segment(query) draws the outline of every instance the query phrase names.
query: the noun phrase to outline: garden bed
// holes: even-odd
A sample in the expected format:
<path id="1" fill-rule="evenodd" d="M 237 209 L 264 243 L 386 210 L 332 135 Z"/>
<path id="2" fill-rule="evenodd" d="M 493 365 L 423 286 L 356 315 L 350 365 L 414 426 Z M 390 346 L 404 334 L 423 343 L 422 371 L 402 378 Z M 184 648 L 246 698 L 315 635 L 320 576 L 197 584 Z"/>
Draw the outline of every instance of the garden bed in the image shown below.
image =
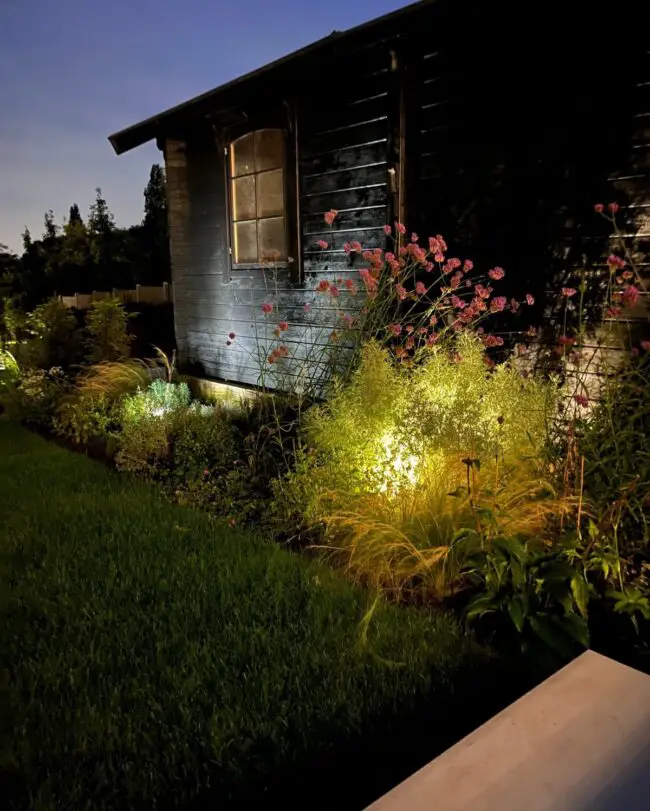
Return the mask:
<path id="1" fill-rule="evenodd" d="M 503 681 L 494 658 L 464 635 L 450 616 L 381 605 L 365 623 L 372 596 L 352 586 L 336 573 L 261 538 L 216 522 L 203 513 L 166 503 L 155 490 L 2 420 L 0 424 L 0 530 L 9 608 L 2 638 L 12 733 L 3 745 L 2 778 L 14 807 L 58 808 L 195 807 L 218 800 L 230 806 L 276 799 L 285 806 L 360 808 L 469 730 L 527 686 L 514 671 Z"/>

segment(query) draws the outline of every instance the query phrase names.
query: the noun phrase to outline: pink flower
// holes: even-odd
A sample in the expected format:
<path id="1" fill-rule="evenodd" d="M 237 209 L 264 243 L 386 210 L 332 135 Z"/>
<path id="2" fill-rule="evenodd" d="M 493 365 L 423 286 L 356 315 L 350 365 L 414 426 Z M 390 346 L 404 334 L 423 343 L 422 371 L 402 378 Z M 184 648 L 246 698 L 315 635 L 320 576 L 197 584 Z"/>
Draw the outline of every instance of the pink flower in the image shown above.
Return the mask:
<path id="1" fill-rule="evenodd" d="M 482 299 L 488 299 L 490 295 L 491 291 L 489 288 L 486 288 L 480 283 L 475 286 L 475 291 L 477 295 Z"/>
<path id="2" fill-rule="evenodd" d="M 329 288 L 329 292 L 331 296 L 335 298 L 339 297 L 339 292 L 338 288 L 334 285 L 330 285 Z"/>
<path id="3" fill-rule="evenodd" d="M 330 287 L 330 282 L 327 280 L 323 279 L 318 282 L 318 283 L 316 287 L 316 291 L 319 292 L 326 292 L 328 291 Z"/>
<path id="4" fill-rule="evenodd" d="M 278 329 L 279 327 L 280 331 L 284 331 L 288 330 L 288 323 L 285 321 L 280 321 L 278 324 Z"/>
<path id="5" fill-rule="evenodd" d="M 424 269 L 428 272 L 432 272 L 434 268 L 434 264 L 432 262 L 428 261 L 424 264 Z"/>
<path id="6" fill-rule="evenodd" d="M 488 275 L 491 279 L 496 280 L 500 280 L 505 276 L 505 272 L 502 268 L 498 266 L 488 271 Z"/>
<path id="7" fill-rule="evenodd" d="M 413 232 L 410 239 L 411 243 L 417 243 L 419 239 L 417 233 Z"/>
<path id="8" fill-rule="evenodd" d="M 608 264 L 613 268 L 621 268 L 625 267 L 625 260 L 615 254 L 611 254 L 607 260 Z"/>
<path id="9" fill-rule="evenodd" d="M 520 308 L 520 304 L 519 303 L 516 299 L 512 298 L 510 302 L 510 309 L 512 313 L 514 313 L 518 312 Z"/>
<path id="10" fill-rule="evenodd" d="M 436 315 L 432 315 L 429 320 L 430 327 L 431 326 L 433 327 L 437 324 L 438 320 L 437 316 Z"/>
<path id="11" fill-rule="evenodd" d="M 386 224 L 383 227 L 384 233 L 387 235 L 391 235 L 392 231 L 392 229 L 390 225 Z"/>
<path id="12" fill-rule="evenodd" d="M 494 298 L 490 303 L 490 308 L 491 312 L 499 312 L 504 310 L 507 304 L 507 300 L 505 296 L 500 296 Z"/>
<path id="13" fill-rule="evenodd" d="M 203 475 L 204 477 L 208 477 L 210 473 L 209 468 L 208 470 L 207 468 L 203 470 Z"/>
<path id="14" fill-rule="evenodd" d="M 408 351 L 409 350 L 413 348 L 415 344 L 415 339 L 411 336 L 406 340 L 405 347 Z"/>
<path id="15" fill-rule="evenodd" d="M 483 341 L 486 347 L 490 347 L 501 346 L 505 343 L 502 337 L 489 334 L 484 337 Z"/>
<path id="16" fill-rule="evenodd" d="M 417 329 L 417 334 L 422 335 L 426 335 L 427 333 L 427 328 L 425 327 L 421 327 Z"/>
<path id="17" fill-rule="evenodd" d="M 614 202 L 610 202 L 608 205 L 608 209 L 610 213 L 614 214 L 618 212 L 620 207 L 618 203 Z"/>
<path id="18" fill-rule="evenodd" d="M 403 235 L 404 234 L 406 233 L 406 228 L 403 224 L 396 221 L 395 224 L 396 231 Z"/>
<path id="19" fill-rule="evenodd" d="M 352 294 L 350 295 L 355 295 L 357 291 L 356 285 L 354 283 L 352 279 L 346 279 L 345 282 L 345 286 L 347 290 Z"/>
<path id="20" fill-rule="evenodd" d="M 575 295 L 577 291 L 573 288 L 563 287 L 561 291 L 563 296 L 569 298 Z"/>
<path id="21" fill-rule="evenodd" d="M 465 259 L 464 263 L 463 264 L 463 269 L 465 273 L 469 273 L 473 268 L 474 267 L 473 262 L 469 259 Z"/>
<path id="22" fill-rule="evenodd" d="M 351 242 L 353 243 L 345 243 L 344 248 L 345 253 L 355 252 L 361 252 L 362 248 L 361 244 L 356 241 Z M 366 257 L 367 259 L 372 258 L 370 257 Z"/>
<path id="23" fill-rule="evenodd" d="M 633 285 L 627 285 L 624 289 L 621 297 L 624 305 L 628 307 L 632 307 L 636 305 L 640 295 L 640 291 Z"/>
<path id="24" fill-rule="evenodd" d="M 331 226 L 338 215 L 338 210 L 332 209 L 324 214 L 324 219 L 325 223 L 329 226 Z"/>
<path id="25" fill-rule="evenodd" d="M 414 327 L 412 324 L 408 324 L 405 329 L 407 330 L 405 331 L 409 334 L 413 333 L 414 329 Z"/>
<path id="26" fill-rule="evenodd" d="M 387 330 L 390 334 L 397 337 L 401 334 L 402 328 L 401 324 L 397 323 L 393 323 L 388 326 Z"/>
<path id="27" fill-rule="evenodd" d="M 461 299 L 457 295 L 452 295 L 451 300 L 452 306 L 458 309 L 463 309 L 467 306 L 467 302 Z"/>
<path id="28" fill-rule="evenodd" d="M 261 305 L 261 309 L 264 314 L 270 314 L 273 310 L 273 304 L 269 303 L 265 303 Z"/>
<path id="29" fill-rule="evenodd" d="M 415 288 L 416 293 L 419 295 L 424 295 L 427 291 L 427 289 L 425 285 L 421 282 L 417 282 Z"/>
<path id="30" fill-rule="evenodd" d="M 529 306 L 533 306 L 535 302 L 535 300 L 533 296 L 529 293 L 527 293 L 525 299 L 526 297 L 526 302 Z"/>
<path id="31" fill-rule="evenodd" d="M 321 239 L 322 240 L 318 240 L 317 244 L 320 249 L 325 250 L 329 247 L 327 242 L 326 241 Z"/>
<path id="32" fill-rule="evenodd" d="M 303 307 L 304 312 L 306 313 L 310 312 L 311 308 L 311 304 L 309 303 L 305 303 Z"/>
<path id="33" fill-rule="evenodd" d="M 584 408 L 587 408 L 589 404 L 588 398 L 583 395 L 579 394 L 575 394 L 574 397 L 575 402 L 580 406 Z"/>
<path id="34" fill-rule="evenodd" d="M 448 265 L 451 269 L 455 269 L 461 267 L 461 263 L 460 259 L 453 257 L 455 258 L 450 258 L 448 261 Z"/>
<path id="35" fill-rule="evenodd" d="M 604 205 L 601 203 L 599 203 L 594 205 L 594 211 L 597 213 L 602 213 L 604 209 Z"/>
<path id="36" fill-rule="evenodd" d="M 437 263 L 443 263 L 445 260 L 444 254 L 437 252 L 434 256 L 434 261 Z"/>
<path id="37" fill-rule="evenodd" d="M 429 336 L 427 340 L 427 344 L 432 347 L 435 343 L 436 344 L 439 339 L 439 334 L 434 332 L 432 332 Z"/>
<path id="38" fill-rule="evenodd" d="M 401 285 L 397 285 L 396 290 L 397 295 L 400 300 L 405 300 L 408 294 L 407 290 L 402 286 Z"/>
<path id="39" fill-rule="evenodd" d="M 650 340 L 644 340 L 640 342 L 641 349 L 642 348 L 645 352 L 650 351 Z"/>
<path id="40" fill-rule="evenodd" d="M 633 278 L 634 274 L 632 271 L 628 270 L 624 271 L 621 275 L 623 280 L 630 280 Z"/>

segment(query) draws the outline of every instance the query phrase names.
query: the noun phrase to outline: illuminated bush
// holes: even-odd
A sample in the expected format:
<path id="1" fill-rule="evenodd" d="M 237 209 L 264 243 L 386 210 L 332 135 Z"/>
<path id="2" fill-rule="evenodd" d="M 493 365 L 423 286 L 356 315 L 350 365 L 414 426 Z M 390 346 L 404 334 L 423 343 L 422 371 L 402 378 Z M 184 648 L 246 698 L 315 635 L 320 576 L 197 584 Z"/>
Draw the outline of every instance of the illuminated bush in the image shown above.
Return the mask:
<path id="1" fill-rule="evenodd" d="M 345 565 L 363 578 L 394 589 L 413 584 L 413 580 L 427 580 L 427 587 L 441 594 L 456 570 L 449 555 L 457 531 L 475 525 L 480 500 L 488 498 L 495 516 L 512 531 L 538 531 L 549 511 L 531 504 L 549 495 L 540 479 L 539 464 L 546 438 L 546 430 L 555 406 L 552 385 L 522 376 L 510 363 L 488 369 L 480 341 L 470 335 L 460 335 L 451 350 L 437 345 L 426 350 L 416 365 L 397 364 L 386 349 L 370 342 L 363 350 L 360 366 L 348 384 L 335 388 L 328 400 L 307 413 L 304 432 L 305 446 L 295 472 L 278 485 L 278 501 L 284 500 L 286 510 L 302 514 L 305 525 L 325 527 L 325 545 L 342 553 Z"/>

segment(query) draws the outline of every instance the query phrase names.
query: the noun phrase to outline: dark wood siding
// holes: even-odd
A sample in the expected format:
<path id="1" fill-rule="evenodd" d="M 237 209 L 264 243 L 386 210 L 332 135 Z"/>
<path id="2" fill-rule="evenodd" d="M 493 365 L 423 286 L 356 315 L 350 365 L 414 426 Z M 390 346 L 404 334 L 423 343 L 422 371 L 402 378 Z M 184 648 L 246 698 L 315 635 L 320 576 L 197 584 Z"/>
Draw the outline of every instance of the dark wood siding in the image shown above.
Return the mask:
<path id="1" fill-rule="evenodd" d="M 626 232 L 636 235 L 638 249 L 650 249 L 650 49 L 643 37 L 650 14 L 623 0 L 614 7 L 591 8 L 588 17 L 569 16 L 566 6 L 551 0 L 533 23 L 506 3 L 442 0 L 401 16 L 398 23 L 329 50 L 326 62 L 311 61 L 274 84 L 267 74 L 262 89 L 253 87 L 239 101 L 244 119 L 262 96 L 268 109 L 291 110 L 296 143 L 296 220 L 301 248 L 299 270 L 261 268 L 229 272 L 224 157 L 211 131 L 197 132 L 166 144 L 177 337 L 183 367 L 216 378 L 255 385 L 278 318 L 289 321 L 286 344 L 299 360 L 310 354 L 312 346 L 324 346 L 341 312 L 354 312 L 358 302 L 350 296 L 306 314 L 305 305 L 315 302 L 319 279 L 356 278 L 363 261 L 345 254 L 344 243 L 357 241 L 367 248 L 386 245 L 382 225 L 391 223 L 406 201 L 409 227 L 421 234 L 443 233 L 453 253 L 470 258 L 484 271 L 498 263 L 507 269 L 506 294 L 534 293 L 539 305 L 529 316 L 538 323 L 551 323 L 553 293 L 581 267 L 596 275 L 605 271 L 602 258 L 612 248 L 607 231 L 593 214 L 593 203 L 617 198 Z M 634 19 L 614 52 L 602 32 L 612 28 L 612 14 L 619 21 Z M 324 213 L 333 208 L 340 212 L 332 229 L 324 224 Z M 263 316 L 260 305 L 272 300 L 278 308 L 272 317 Z M 227 114 L 238 121 L 238 112 L 231 106 Z M 328 242 L 327 251 L 317 247 L 320 239 Z M 230 331 L 238 337 L 228 346 Z M 643 307 L 634 318 L 645 318 Z"/>

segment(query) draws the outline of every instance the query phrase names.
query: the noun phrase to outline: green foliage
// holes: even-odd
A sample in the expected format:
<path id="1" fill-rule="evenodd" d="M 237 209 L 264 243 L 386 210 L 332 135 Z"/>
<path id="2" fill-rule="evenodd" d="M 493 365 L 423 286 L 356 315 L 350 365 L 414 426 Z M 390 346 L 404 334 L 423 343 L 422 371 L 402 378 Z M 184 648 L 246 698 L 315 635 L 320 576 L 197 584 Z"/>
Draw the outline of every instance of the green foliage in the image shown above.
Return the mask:
<path id="1" fill-rule="evenodd" d="M 125 310 L 122 304 L 116 299 L 105 299 L 93 303 L 86 315 L 86 338 L 87 359 L 93 363 L 98 363 L 106 361 L 117 361 L 128 357 L 130 344 L 133 337 L 128 334 L 128 319 L 134 316 Z"/>
<path id="2" fill-rule="evenodd" d="M 15 354 L 20 366 L 35 369 L 47 369 L 57 365 L 66 368 L 75 361 L 76 349 L 74 335 L 77 324 L 73 313 L 56 299 L 51 299 L 37 306 L 26 318 L 25 327 L 28 338 L 17 342 L 15 346 Z"/>
<path id="3" fill-rule="evenodd" d="M 24 371 L 21 377 L 13 385 L 8 386 L 2 400 L 9 417 L 40 428 L 51 428 L 58 408 L 64 396 L 70 391 L 71 385 L 63 370 L 57 367 L 46 370 Z"/>
<path id="4" fill-rule="evenodd" d="M 379 604 L 361 637 L 360 624 L 371 600 L 327 568 L 195 511 L 166 504 L 153 490 L 0 421 L 0 520 L 7 609 L 2 626 L 9 736 L 2 748 L 5 803 L 17 808 L 150 808 L 164 800 L 169 807 L 246 807 L 268 803 L 270 784 L 276 782 L 281 803 L 305 796 L 285 775 L 313 775 L 326 755 L 328 791 L 347 797 L 350 783 L 340 772 L 353 751 L 367 753 L 368 774 L 376 773 L 377 753 L 389 756 L 391 745 L 426 707 L 431 718 L 452 717 L 461 703 L 450 705 L 466 668 L 474 683 L 485 681 L 484 653 L 471 645 L 451 616 L 422 614 Z M 463 703 L 469 718 L 491 694 L 487 688 L 482 699 Z M 367 774 L 361 760 L 356 757 L 356 776 Z"/>
<path id="5" fill-rule="evenodd" d="M 0 349 L 0 398 L 18 382 L 21 374 L 20 368 L 12 353 L 7 350 Z"/>
<path id="6" fill-rule="evenodd" d="M 469 581 L 478 591 L 466 608 L 465 614 L 468 621 L 475 621 L 494 613 L 511 623 L 523 650 L 540 643 L 562 657 L 570 658 L 589 645 L 587 610 L 589 599 L 589 586 L 578 570 L 568 562 L 563 550 L 550 551 L 537 542 L 513 537 L 495 537 L 486 549 L 481 536 L 474 535 L 475 550 L 467 556 L 463 569 Z M 472 543 L 466 536 L 464 544 Z"/>

